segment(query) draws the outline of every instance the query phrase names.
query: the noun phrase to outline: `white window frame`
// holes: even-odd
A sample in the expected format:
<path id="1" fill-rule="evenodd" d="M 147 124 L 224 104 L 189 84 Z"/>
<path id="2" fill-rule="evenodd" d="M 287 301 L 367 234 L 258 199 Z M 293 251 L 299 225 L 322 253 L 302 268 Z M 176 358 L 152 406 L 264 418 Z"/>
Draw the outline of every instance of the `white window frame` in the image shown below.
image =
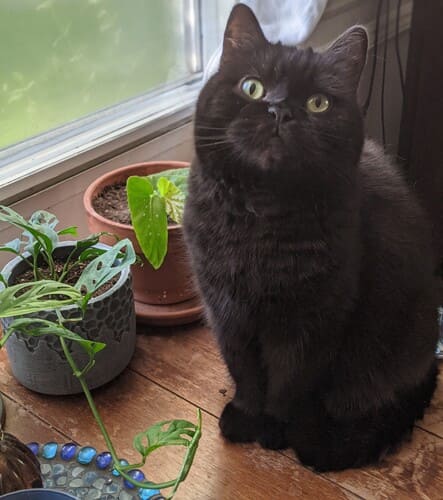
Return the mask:
<path id="1" fill-rule="evenodd" d="M 21 142 L 0 151 L 0 203 L 10 204 L 62 180 L 74 175 L 163 134 L 191 120 L 196 99 L 202 84 L 203 69 L 222 36 L 227 13 L 235 0 L 183 0 L 184 26 L 186 61 L 190 73 L 188 77 L 124 102 L 120 103 Z"/>

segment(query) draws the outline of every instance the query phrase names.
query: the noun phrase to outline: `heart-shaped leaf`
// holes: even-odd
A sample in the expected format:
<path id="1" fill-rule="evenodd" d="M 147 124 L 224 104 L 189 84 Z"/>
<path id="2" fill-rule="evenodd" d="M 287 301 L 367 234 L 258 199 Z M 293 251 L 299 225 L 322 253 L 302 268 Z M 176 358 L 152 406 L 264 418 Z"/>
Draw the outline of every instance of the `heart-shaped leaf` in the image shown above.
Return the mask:
<path id="1" fill-rule="evenodd" d="M 183 216 L 185 200 L 185 196 L 183 192 L 172 182 L 165 177 L 161 177 L 158 181 L 157 186 L 160 195 L 164 197 L 166 206 L 166 212 L 170 219 L 181 225 Z"/>
<path id="2" fill-rule="evenodd" d="M 152 184 L 146 177 L 131 176 L 127 182 L 128 204 L 130 209 L 132 222 L 138 242 L 146 258 L 156 270 L 162 265 L 167 252 L 168 239 L 166 206 L 165 201 L 160 195 L 154 192 Z"/>

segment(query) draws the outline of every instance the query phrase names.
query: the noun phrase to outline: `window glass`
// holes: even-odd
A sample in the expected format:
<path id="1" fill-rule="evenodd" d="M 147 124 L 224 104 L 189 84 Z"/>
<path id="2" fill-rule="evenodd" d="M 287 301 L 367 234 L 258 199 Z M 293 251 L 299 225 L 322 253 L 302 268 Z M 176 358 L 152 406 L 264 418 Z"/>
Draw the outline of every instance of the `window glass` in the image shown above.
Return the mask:
<path id="1" fill-rule="evenodd" d="M 94 112 L 142 94 L 171 82 L 182 81 L 195 69 L 195 53 L 190 66 L 186 28 L 198 29 L 189 20 L 189 12 L 185 12 L 188 3 L 181 0 L 0 0 L 0 149 Z"/>

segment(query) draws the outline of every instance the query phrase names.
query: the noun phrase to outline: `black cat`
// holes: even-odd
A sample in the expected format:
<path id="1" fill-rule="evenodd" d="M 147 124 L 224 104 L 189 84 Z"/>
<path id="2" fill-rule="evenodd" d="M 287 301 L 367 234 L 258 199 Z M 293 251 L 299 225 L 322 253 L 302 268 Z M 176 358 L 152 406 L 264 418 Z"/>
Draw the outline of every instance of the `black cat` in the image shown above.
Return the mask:
<path id="1" fill-rule="evenodd" d="M 234 399 L 224 409 L 220 422 L 222 434 L 231 441 L 257 441 L 269 448 L 293 447 L 303 463 L 322 471 L 356 467 L 373 462 L 407 436 L 430 402 L 436 383 L 435 347 L 438 335 L 429 230 L 425 217 L 399 173 L 375 143 L 364 139 L 363 119 L 357 102 L 356 92 L 367 51 L 367 34 L 361 26 L 348 30 L 323 54 L 267 42 L 251 10 L 240 3 L 233 9 L 227 25 L 219 71 L 206 84 L 199 97 L 195 120 L 196 158 L 192 166 L 184 222 L 186 240 L 207 315 L 237 388 Z"/>

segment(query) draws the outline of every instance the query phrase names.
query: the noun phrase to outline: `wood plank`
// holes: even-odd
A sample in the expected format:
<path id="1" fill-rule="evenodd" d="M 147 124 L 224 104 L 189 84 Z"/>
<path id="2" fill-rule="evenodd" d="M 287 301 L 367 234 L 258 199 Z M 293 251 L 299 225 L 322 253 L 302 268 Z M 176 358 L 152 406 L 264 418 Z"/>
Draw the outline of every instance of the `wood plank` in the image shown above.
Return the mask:
<path id="1" fill-rule="evenodd" d="M 65 442 L 67 437 L 52 427 L 43 422 L 33 415 L 23 407 L 8 397 L 3 396 L 6 409 L 6 415 L 5 430 L 19 438 L 22 442 L 26 443 L 34 441 L 41 442 L 55 441 L 60 442 Z"/>
<path id="2" fill-rule="evenodd" d="M 215 415 L 220 415 L 224 405 L 232 396 L 234 388 L 217 348 L 215 341 L 209 330 L 203 327 L 185 329 L 166 329 L 162 332 L 157 329 L 140 329 L 141 333 L 138 337 L 137 350 L 131 366 L 136 371 L 157 382 L 172 391 L 178 392 L 188 400 Z M 415 430 L 412 442 L 404 445 L 398 453 L 388 457 L 380 466 L 325 475 L 329 479 L 365 498 L 416 498 L 408 495 L 420 495 L 427 491 L 433 498 L 443 498 L 443 489 L 438 482 L 442 481 L 443 459 L 441 452 L 442 440 L 419 429 Z M 443 413 L 443 371 L 440 370 L 440 381 L 432 407 L 428 410 L 425 420 L 419 423 L 421 427 L 442 437 Z M 288 450 L 285 455 L 296 461 L 295 455 Z M 226 396 L 219 393 L 219 388 L 227 388 Z M 407 480 L 409 473 L 412 480 Z"/>
<path id="3" fill-rule="evenodd" d="M 326 475 L 336 483 L 347 488 L 356 494 L 365 498 L 384 499 L 419 499 L 434 500 L 443 498 L 443 440 L 419 429 L 415 429 L 412 441 L 403 445 L 397 453 L 388 457 L 379 465 L 357 470 L 352 470 Z"/>
<path id="4" fill-rule="evenodd" d="M 208 328 L 201 326 L 192 326 L 176 328 L 153 328 L 138 326 L 137 348 L 131 364 L 132 369 L 161 385 L 171 391 L 178 392 L 184 398 L 215 416 L 219 416 L 225 405 L 234 396 L 234 384 L 230 378 L 225 364 L 218 350 L 215 339 Z"/>
<path id="5" fill-rule="evenodd" d="M 246 500 L 265 498 L 290 498 L 335 499 L 356 498 L 353 494 L 345 491 L 327 480 L 300 466 L 280 453 L 262 450 L 257 446 L 240 446 L 228 444 L 219 436 L 217 418 L 205 413 L 203 435 L 195 463 L 187 480 L 176 496 L 177 500 L 194 499 L 219 500 L 231 498 Z M 94 391 L 95 398 L 115 445 L 121 455 L 131 460 L 137 460 L 137 455 L 131 448 L 132 436 L 158 420 L 177 418 L 195 419 L 196 407 L 130 370 L 126 370 L 119 378 L 105 387 Z M 29 412 L 37 414 L 56 429 L 68 435 L 77 442 L 103 448 L 103 442 L 82 396 L 60 397 L 51 397 L 35 394 L 19 385 L 10 373 L 5 353 L 0 352 L 0 390 L 25 407 Z M 156 480 L 171 479 L 177 472 L 180 460 L 176 453 L 159 451 L 149 462 L 146 471 L 149 477 Z M 19 437 L 32 423 L 31 419 L 14 430 Z"/>

